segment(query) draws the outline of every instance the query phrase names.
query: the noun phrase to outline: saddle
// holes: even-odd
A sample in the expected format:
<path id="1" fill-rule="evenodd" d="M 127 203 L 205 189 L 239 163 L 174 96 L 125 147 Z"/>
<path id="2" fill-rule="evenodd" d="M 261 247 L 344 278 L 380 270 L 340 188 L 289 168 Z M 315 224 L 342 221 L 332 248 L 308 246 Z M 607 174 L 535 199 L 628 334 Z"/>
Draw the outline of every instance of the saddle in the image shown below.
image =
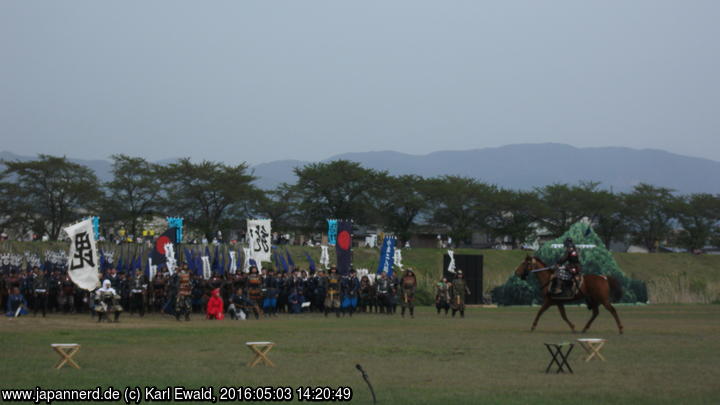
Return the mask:
<path id="1" fill-rule="evenodd" d="M 584 281 L 584 276 L 580 275 L 576 277 L 569 271 L 562 267 L 556 270 L 555 277 L 550 286 L 550 297 L 556 300 L 573 300 L 578 293 Z M 559 293 L 557 292 L 558 286 L 560 291 Z"/>

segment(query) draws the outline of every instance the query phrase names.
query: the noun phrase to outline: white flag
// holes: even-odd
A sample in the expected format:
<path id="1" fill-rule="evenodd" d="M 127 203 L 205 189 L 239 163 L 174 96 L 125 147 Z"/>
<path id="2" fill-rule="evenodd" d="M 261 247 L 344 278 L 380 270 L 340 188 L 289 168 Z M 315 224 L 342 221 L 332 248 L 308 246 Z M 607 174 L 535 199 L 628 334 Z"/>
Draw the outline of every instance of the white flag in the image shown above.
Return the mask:
<path id="1" fill-rule="evenodd" d="M 168 243 L 164 245 L 166 260 L 166 266 L 170 274 L 170 275 L 174 275 L 177 264 L 175 257 L 174 248 L 172 243 Z"/>
<path id="2" fill-rule="evenodd" d="M 320 264 L 326 269 L 328 269 L 330 262 L 330 260 L 328 250 L 328 246 L 322 245 L 321 247 Z"/>
<path id="3" fill-rule="evenodd" d="M 403 269 L 401 249 L 395 249 L 394 256 L 394 266 L 399 268 L 401 270 Z"/>
<path id="4" fill-rule="evenodd" d="M 451 273 L 455 273 L 455 263 L 454 254 L 453 250 L 448 250 L 447 252 L 450 258 L 450 261 L 448 265 L 447 271 Z"/>
<path id="5" fill-rule="evenodd" d="M 258 267 L 260 267 L 262 262 L 271 262 L 271 222 L 268 218 L 261 220 L 247 220 L 247 234 L 248 246 L 251 250 L 251 256 L 256 262 Z"/>
<path id="6" fill-rule="evenodd" d="M 202 256 L 201 259 L 202 263 L 203 277 L 206 280 L 210 279 L 212 275 L 211 267 L 209 259 L 209 256 Z"/>
<path id="7" fill-rule="evenodd" d="M 251 249 L 249 248 L 243 248 L 243 272 L 245 273 L 249 273 L 251 254 Z"/>
<path id="8" fill-rule="evenodd" d="M 150 257 L 148 257 L 148 266 L 149 280 L 153 280 L 153 279 L 157 273 L 157 266 L 152 264 L 152 258 Z"/>
<path id="9" fill-rule="evenodd" d="M 231 251 L 229 251 L 230 261 L 229 273 L 231 274 L 235 274 L 237 270 L 237 252 Z"/>
<path id="10" fill-rule="evenodd" d="M 68 257 L 68 273 L 72 281 L 81 288 L 90 291 L 94 290 L 100 286 L 98 275 L 98 258 L 92 220 L 88 219 L 64 229 L 71 241 L 70 249 Z"/>

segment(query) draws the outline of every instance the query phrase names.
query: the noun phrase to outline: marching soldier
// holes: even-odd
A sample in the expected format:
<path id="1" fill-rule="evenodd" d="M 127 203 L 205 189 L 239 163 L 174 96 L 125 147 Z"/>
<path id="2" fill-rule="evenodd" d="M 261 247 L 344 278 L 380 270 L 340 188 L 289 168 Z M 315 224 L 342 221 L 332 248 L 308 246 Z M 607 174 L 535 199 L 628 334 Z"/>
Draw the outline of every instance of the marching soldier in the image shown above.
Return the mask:
<path id="1" fill-rule="evenodd" d="M 340 283 L 340 277 L 335 266 L 330 269 L 330 273 L 327 279 L 327 287 L 324 305 L 325 311 L 325 316 L 327 317 L 330 310 L 335 311 L 337 317 L 341 316 L 340 315 Z"/>
<path id="2" fill-rule="evenodd" d="M 350 273 L 347 277 L 343 277 L 341 284 L 342 302 L 342 308 L 343 316 L 347 311 L 351 317 L 352 316 L 358 304 L 358 295 L 360 287 L 360 283 L 357 278 L 355 269 L 351 269 Z"/>
<path id="3" fill-rule="evenodd" d="M 60 306 L 64 313 L 75 312 L 75 286 L 67 273 L 62 277 L 61 284 L 60 294 L 59 298 Z"/>
<path id="4" fill-rule="evenodd" d="M 37 315 L 38 310 L 42 310 L 42 317 L 46 316 L 48 300 L 48 280 L 43 273 L 38 267 L 33 267 L 33 274 L 32 284 L 33 294 L 33 316 Z"/>
<path id="5" fill-rule="evenodd" d="M 190 321 L 190 313 L 192 309 L 191 297 L 192 291 L 192 287 L 191 278 L 186 266 L 183 266 L 177 274 L 176 298 L 175 307 L 175 316 L 178 321 L 180 321 L 180 316 L 183 315 L 186 321 Z"/>
<path id="6" fill-rule="evenodd" d="M 414 302 L 415 294 L 417 286 L 417 281 L 414 273 L 411 268 L 408 268 L 402 278 L 400 284 L 400 288 L 402 303 L 401 316 L 404 317 L 405 316 L 406 308 L 409 308 L 409 311 L 411 318 L 414 318 Z"/>
<path id="7" fill-rule="evenodd" d="M 48 308 L 53 312 L 59 312 L 60 308 L 59 301 L 60 303 L 60 296 L 61 278 L 60 274 L 58 270 L 53 270 L 48 279 Z"/>
<path id="8" fill-rule="evenodd" d="M 251 266 L 249 272 L 250 270 L 247 280 L 248 295 L 249 299 L 259 306 L 262 302 L 262 279 L 260 275 L 256 266 Z"/>
<path id="9" fill-rule="evenodd" d="M 167 281 L 165 279 L 162 273 L 157 272 L 153 278 L 152 283 L 152 297 L 153 303 L 151 307 L 154 310 L 161 313 L 166 299 L 166 292 L 165 290 Z"/>
<path id="10" fill-rule="evenodd" d="M 391 310 L 392 314 L 395 314 L 398 303 L 398 294 L 400 290 L 400 281 L 397 272 L 393 272 L 391 279 L 391 283 L 392 287 L 391 294 L 389 294 Z"/>
<path id="11" fill-rule="evenodd" d="M 370 282 L 369 277 L 365 275 L 360 281 L 360 288 L 359 303 L 361 312 L 372 312 L 372 299 L 374 295 L 374 289 Z"/>
<path id="12" fill-rule="evenodd" d="M 448 283 L 447 278 L 443 277 L 441 281 L 439 281 L 435 287 L 435 299 L 437 312 L 438 316 L 443 308 L 447 317 L 450 306 L 451 297 L 450 299 L 450 283 Z"/>
<path id="13" fill-rule="evenodd" d="M 391 314 L 393 287 L 391 280 L 387 277 L 387 273 L 383 272 L 380 276 L 380 279 L 376 281 L 376 293 L 379 307 L 381 313 L 383 312 L 389 315 Z"/>
<path id="14" fill-rule="evenodd" d="M 135 276 L 132 282 L 131 290 L 130 313 L 132 313 L 137 310 L 141 317 L 143 317 L 145 313 L 145 298 L 147 287 L 147 283 L 144 275 L 141 269 L 137 269 L 135 272 Z"/>
<path id="15" fill-rule="evenodd" d="M 461 317 L 464 317 L 465 303 L 465 299 L 466 295 L 470 295 L 470 291 L 464 279 L 463 274 L 461 270 L 457 270 L 457 274 L 451 285 L 452 307 L 452 316 L 454 317 L 457 311 L 461 312 L 460 313 Z"/>
<path id="16" fill-rule="evenodd" d="M 273 316 L 277 316 L 276 310 L 279 292 L 278 283 L 278 279 L 274 276 L 274 272 L 271 268 L 267 273 L 266 277 L 263 281 L 263 289 L 265 292 L 265 297 L 263 301 L 263 310 L 266 316 L 270 315 Z"/>
<path id="17" fill-rule="evenodd" d="M 314 300 L 313 304 L 316 310 L 320 312 L 325 312 L 324 301 L 327 291 L 328 279 L 324 270 L 320 270 L 312 279 L 313 289 L 313 296 Z"/>

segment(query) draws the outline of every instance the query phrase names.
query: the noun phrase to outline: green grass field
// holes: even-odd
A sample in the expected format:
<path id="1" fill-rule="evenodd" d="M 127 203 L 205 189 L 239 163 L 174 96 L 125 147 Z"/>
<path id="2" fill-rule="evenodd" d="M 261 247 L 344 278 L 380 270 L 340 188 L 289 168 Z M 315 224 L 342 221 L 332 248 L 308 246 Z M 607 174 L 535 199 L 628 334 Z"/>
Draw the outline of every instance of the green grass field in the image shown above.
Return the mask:
<path id="1" fill-rule="evenodd" d="M 177 322 L 172 318 L 153 315 L 141 319 L 124 315 L 119 324 L 95 324 L 87 315 L 53 315 L 43 318 L 0 319 L 0 387 L 5 388 L 68 388 L 172 386 L 200 387 L 205 386 L 348 386 L 354 389 L 353 403 L 372 403 L 370 394 L 354 364 L 359 363 L 367 370 L 381 404 L 489 403 L 516 404 L 674 404 L 717 403 L 720 396 L 720 305 L 618 306 L 627 334 L 618 336 L 613 320 L 604 309 L 588 335 L 571 335 L 555 309 L 548 310 L 535 333 L 528 330 L 537 307 L 470 308 L 464 320 L 437 316 L 431 308 L 422 307 L 414 320 L 376 314 L 337 319 L 312 314 L 243 321 L 206 321 L 197 315 L 189 322 Z M 569 358 L 576 374 L 544 374 L 550 357 L 542 343 L 571 341 L 579 337 L 603 337 L 609 340 L 603 352 L 608 361 L 584 363 L 582 350 L 577 346 Z M 83 369 L 53 369 L 57 356 L 48 345 L 60 342 L 80 343 L 84 346 L 76 357 Z M 245 341 L 270 340 L 278 343 L 269 356 L 279 367 L 245 367 L 252 354 L 244 345 Z M 582 307 L 571 307 L 568 316 L 577 325 L 584 323 L 590 313 Z"/>

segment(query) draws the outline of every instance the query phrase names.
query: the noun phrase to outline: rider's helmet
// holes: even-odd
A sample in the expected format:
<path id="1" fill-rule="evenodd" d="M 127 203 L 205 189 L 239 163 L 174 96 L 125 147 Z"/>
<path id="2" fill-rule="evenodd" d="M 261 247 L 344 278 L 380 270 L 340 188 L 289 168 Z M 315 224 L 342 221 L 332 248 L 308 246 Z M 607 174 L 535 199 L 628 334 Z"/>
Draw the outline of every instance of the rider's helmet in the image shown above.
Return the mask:
<path id="1" fill-rule="evenodd" d="M 569 237 L 565 239 L 564 243 L 564 247 L 566 248 L 570 248 L 575 246 L 573 240 Z"/>

